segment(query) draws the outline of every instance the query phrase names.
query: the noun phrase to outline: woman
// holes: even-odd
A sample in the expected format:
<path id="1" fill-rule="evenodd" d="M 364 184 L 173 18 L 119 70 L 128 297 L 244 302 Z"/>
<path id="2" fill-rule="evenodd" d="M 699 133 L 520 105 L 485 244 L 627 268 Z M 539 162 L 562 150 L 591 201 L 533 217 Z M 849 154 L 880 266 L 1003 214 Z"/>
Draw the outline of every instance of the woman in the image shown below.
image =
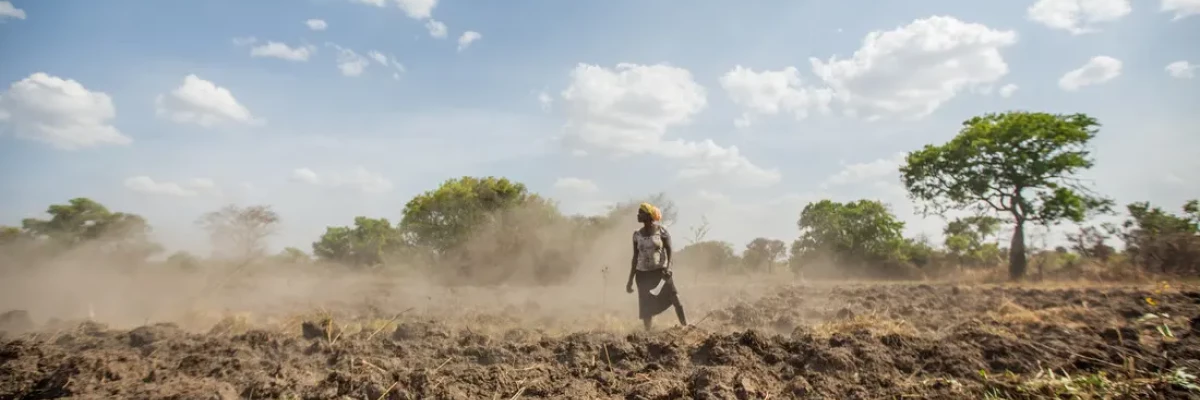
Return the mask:
<path id="1" fill-rule="evenodd" d="M 687 326 L 686 318 L 673 281 L 670 266 L 672 250 L 669 231 L 658 223 L 662 217 L 659 209 L 648 203 L 641 203 L 636 219 L 644 225 L 633 233 L 633 254 L 630 273 L 626 288 L 627 292 L 632 293 L 635 280 L 637 285 L 639 306 L 639 316 L 648 331 L 651 327 L 652 318 L 672 305 L 681 325 Z M 649 292 L 665 280 L 664 287 L 657 296 Z"/>

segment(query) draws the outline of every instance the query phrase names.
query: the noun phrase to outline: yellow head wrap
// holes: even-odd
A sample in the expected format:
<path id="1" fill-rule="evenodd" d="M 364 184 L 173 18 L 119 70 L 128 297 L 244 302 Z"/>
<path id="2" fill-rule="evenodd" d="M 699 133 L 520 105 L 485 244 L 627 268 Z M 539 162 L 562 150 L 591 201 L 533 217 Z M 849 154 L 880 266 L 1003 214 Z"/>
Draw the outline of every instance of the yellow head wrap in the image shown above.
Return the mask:
<path id="1" fill-rule="evenodd" d="M 639 210 L 645 212 L 650 216 L 653 221 L 660 221 L 662 217 L 661 212 L 658 208 L 651 204 L 642 202 L 639 207 Z"/>

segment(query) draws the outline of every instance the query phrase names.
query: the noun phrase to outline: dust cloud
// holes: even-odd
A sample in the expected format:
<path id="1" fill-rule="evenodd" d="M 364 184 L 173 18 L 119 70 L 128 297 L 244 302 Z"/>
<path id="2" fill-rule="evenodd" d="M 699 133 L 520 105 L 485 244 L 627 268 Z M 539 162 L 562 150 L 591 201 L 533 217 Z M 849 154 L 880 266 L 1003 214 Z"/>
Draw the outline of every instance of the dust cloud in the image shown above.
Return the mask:
<path id="1" fill-rule="evenodd" d="M 436 263 L 416 257 L 389 260 L 389 265 L 367 269 L 315 262 L 287 262 L 269 257 L 241 260 L 203 260 L 190 269 L 167 263 L 133 262 L 106 256 L 111 243 L 85 245 L 48 257 L 27 256 L 25 260 L 8 260 L 0 284 L 0 310 L 27 310 L 39 327 L 88 320 L 123 329 L 158 323 L 174 323 L 192 331 L 203 331 L 231 317 L 249 326 L 287 328 L 290 322 L 320 314 L 347 320 L 388 319 L 398 314 L 466 324 L 482 315 L 502 315 L 523 328 L 559 331 L 588 330 L 630 331 L 639 327 L 635 294 L 625 293 L 631 255 L 630 236 L 639 225 L 631 213 L 594 219 L 594 227 L 588 235 L 571 234 L 576 222 L 564 221 L 554 224 L 524 223 L 535 210 L 515 209 L 498 223 L 486 224 L 472 233 L 463 249 Z M 751 300 L 769 291 L 768 286 L 794 281 L 791 273 L 743 275 L 675 264 L 675 281 L 692 324 L 734 298 Z M 677 324 L 670 310 L 655 320 L 659 328 Z M 682 246 L 676 238 L 675 253 Z"/>

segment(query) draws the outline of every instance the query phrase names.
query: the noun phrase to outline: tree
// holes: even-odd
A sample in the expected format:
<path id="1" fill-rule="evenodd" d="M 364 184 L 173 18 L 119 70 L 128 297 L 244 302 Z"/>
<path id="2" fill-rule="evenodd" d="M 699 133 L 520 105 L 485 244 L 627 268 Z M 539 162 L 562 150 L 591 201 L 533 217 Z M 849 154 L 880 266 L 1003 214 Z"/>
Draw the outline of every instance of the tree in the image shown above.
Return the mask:
<path id="1" fill-rule="evenodd" d="M 758 271 L 771 271 L 775 265 L 784 259 L 788 250 L 784 241 L 764 238 L 756 238 L 747 244 L 742 256 L 743 265 L 751 270 Z"/>
<path id="2" fill-rule="evenodd" d="M 1148 269 L 1164 273 L 1200 273 L 1200 201 L 1190 200 L 1182 206 L 1183 215 L 1174 215 L 1146 202 L 1131 203 L 1126 207 L 1130 216 L 1121 226 L 1125 229 L 1119 233 L 1126 243 L 1126 252 L 1133 262 Z"/>
<path id="3" fill-rule="evenodd" d="M 0 226 L 0 245 L 4 245 L 14 243 L 21 239 L 24 235 L 21 228 L 9 226 Z"/>
<path id="4" fill-rule="evenodd" d="M 312 258 L 305 252 L 295 247 L 286 247 L 274 257 L 281 262 L 293 264 L 306 264 L 312 262 Z"/>
<path id="5" fill-rule="evenodd" d="M 672 258 L 672 263 L 690 269 L 698 270 L 702 269 L 721 270 L 740 264 L 740 260 L 735 253 L 733 245 L 727 242 L 719 241 L 701 241 L 688 245 L 679 250 Z"/>
<path id="6" fill-rule="evenodd" d="M 46 220 L 30 218 L 22 220 L 22 236 L 45 238 L 59 250 L 67 250 L 86 243 L 92 244 L 111 255 L 118 255 L 129 260 L 143 260 L 163 249 L 150 239 L 151 228 L 144 218 L 135 214 L 112 212 L 99 203 L 87 198 L 73 198 L 66 204 L 56 204 L 48 207 L 47 212 L 51 217 Z"/>
<path id="7" fill-rule="evenodd" d="M 841 203 L 825 200 L 806 205 L 797 223 L 802 235 L 792 246 L 792 253 L 800 259 L 796 261 L 803 264 L 803 259 L 824 256 L 848 267 L 862 267 L 870 263 L 878 263 L 897 257 L 903 239 L 902 234 L 904 223 L 897 219 L 882 202 L 866 199 L 847 203 Z"/>
<path id="8" fill-rule="evenodd" d="M 923 214 L 942 213 L 949 209 L 973 208 L 995 212 L 1006 217 L 1015 226 L 1009 253 L 1011 279 L 1019 279 L 1025 275 L 1027 266 L 1025 242 L 1025 227 L 1027 223 L 1047 225 L 1066 220 L 1080 222 L 1091 213 L 1107 211 L 1111 201 L 1090 193 L 1074 175 L 1094 165 L 1086 146 L 1097 134 L 1098 120 L 1083 114 L 1060 115 L 1031 112 L 1009 112 L 988 114 L 967 120 L 956 137 L 941 146 L 928 145 L 907 155 L 905 164 L 900 169 L 903 183 L 913 199 L 925 203 Z"/>
<path id="9" fill-rule="evenodd" d="M 446 181 L 436 189 L 416 196 L 406 204 L 399 227 L 410 236 L 413 244 L 429 248 L 437 252 L 442 252 L 463 244 L 472 232 L 483 224 L 505 218 L 502 212 L 520 207 L 528 207 L 536 209 L 532 216 L 536 219 L 551 219 L 557 214 L 557 210 L 552 203 L 529 192 L 524 184 L 503 178 L 487 177 L 483 178 L 463 177 Z"/>
<path id="10" fill-rule="evenodd" d="M 197 224 L 208 232 L 212 243 L 214 256 L 237 259 L 247 262 L 253 259 L 264 255 L 266 251 L 267 238 L 274 234 L 280 221 L 280 217 L 268 205 L 260 205 L 248 206 L 243 208 L 230 204 L 218 210 L 207 213 L 197 220 Z"/>
<path id="11" fill-rule="evenodd" d="M 985 243 L 985 241 L 999 230 L 1000 220 L 991 216 L 979 215 L 963 218 L 958 218 L 948 223 L 944 230 L 945 239 L 944 244 L 949 253 L 957 259 L 960 265 L 975 267 L 993 265 L 994 262 L 998 262 L 999 250 L 998 245 L 994 243 Z"/>
<path id="12" fill-rule="evenodd" d="M 372 266 L 384 263 L 386 256 L 397 252 L 407 245 L 400 230 L 396 228 L 386 219 L 373 219 L 360 216 L 355 218 L 353 227 L 327 227 L 326 231 L 317 242 L 312 243 L 313 254 L 320 260 L 335 262 L 356 266 Z"/>

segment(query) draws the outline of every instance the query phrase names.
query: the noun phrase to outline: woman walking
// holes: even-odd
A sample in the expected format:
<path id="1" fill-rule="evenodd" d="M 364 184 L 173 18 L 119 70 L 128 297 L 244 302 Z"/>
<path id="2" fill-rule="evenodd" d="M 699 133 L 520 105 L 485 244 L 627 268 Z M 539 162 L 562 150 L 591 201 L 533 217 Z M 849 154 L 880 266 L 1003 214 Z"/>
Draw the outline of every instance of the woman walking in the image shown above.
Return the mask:
<path id="1" fill-rule="evenodd" d="M 646 330 L 650 330 L 653 317 L 673 306 L 681 325 L 687 326 L 685 314 L 672 278 L 670 267 L 672 251 L 670 235 L 666 228 L 658 223 L 662 216 L 658 208 L 648 203 L 642 203 L 638 209 L 637 220 L 644 225 L 633 233 L 633 254 L 630 273 L 626 288 L 627 292 L 632 293 L 635 280 L 637 285 L 640 318 L 643 322 Z M 663 289 L 656 295 L 650 292 L 664 280 Z"/>

